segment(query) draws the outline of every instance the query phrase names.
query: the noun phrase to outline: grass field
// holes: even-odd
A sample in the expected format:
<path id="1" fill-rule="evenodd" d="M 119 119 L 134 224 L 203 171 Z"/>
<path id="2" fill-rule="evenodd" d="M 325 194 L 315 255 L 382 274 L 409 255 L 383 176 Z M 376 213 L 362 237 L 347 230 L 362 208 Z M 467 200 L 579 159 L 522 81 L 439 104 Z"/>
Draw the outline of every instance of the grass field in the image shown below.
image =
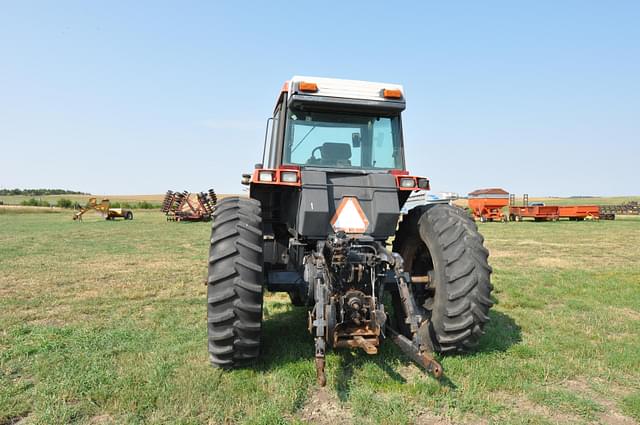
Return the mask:
<path id="1" fill-rule="evenodd" d="M 361 352 L 342 351 L 329 353 L 327 389 L 316 388 L 312 339 L 306 332 L 306 310 L 292 307 L 285 296 L 266 296 L 263 357 L 251 367 L 226 373 L 208 366 L 206 347 L 205 276 L 209 223 L 167 223 L 159 212 L 137 212 L 135 220 L 111 222 L 89 217 L 82 223 L 72 222 L 68 213 L 0 215 L 0 424 L 215 423 L 407 423 L 541 423 L 583 423 L 634 424 L 640 419 L 640 217 L 605 222 L 489 223 L 479 226 L 491 251 L 495 304 L 486 334 L 476 353 L 441 358 L 447 378 L 440 382 L 426 376 L 390 343 L 384 343 L 380 354 L 372 358 Z"/>

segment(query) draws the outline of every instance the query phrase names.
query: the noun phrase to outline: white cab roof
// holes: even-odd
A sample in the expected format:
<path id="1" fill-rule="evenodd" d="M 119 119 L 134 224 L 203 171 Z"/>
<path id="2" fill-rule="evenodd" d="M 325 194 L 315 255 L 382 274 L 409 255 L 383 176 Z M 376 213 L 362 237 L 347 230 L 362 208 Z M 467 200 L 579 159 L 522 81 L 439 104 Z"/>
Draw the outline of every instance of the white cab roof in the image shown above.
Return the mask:
<path id="1" fill-rule="evenodd" d="M 296 88 L 296 84 L 303 81 L 316 84 L 319 90 L 314 93 L 302 93 L 305 95 L 311 95 L 355 99 L 361 99 L 382 101 L 387 100 L 396 101 L 400 99 L 385 99 L 382 95 L 383 89 L 400 90 L 402 93 L 402 99 L 404 102 L 404 90 L 401 84 L 385 83 L 362 81 L 306 76 L 293 76 L 289 82 L 289 93 L 293 93 Z"/>

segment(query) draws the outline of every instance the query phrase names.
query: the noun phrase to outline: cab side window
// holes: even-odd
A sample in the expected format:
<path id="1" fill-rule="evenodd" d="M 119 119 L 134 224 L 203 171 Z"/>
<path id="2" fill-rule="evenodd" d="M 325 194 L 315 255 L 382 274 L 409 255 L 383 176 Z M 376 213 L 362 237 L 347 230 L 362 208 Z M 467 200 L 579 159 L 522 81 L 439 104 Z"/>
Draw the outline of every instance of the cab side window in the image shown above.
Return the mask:
<path id="1" fill-rule="evenodd" d="M 263 162 L 262 162 L 264 167 L 272 168 L 275 163 L 275 159 L 277 148 L 277 141 L 279 124 L 281 113 L 281 105 L 278 105 L 273 117 L 268 124 L 267 132 L 265 136 L 265 144 Z"/>

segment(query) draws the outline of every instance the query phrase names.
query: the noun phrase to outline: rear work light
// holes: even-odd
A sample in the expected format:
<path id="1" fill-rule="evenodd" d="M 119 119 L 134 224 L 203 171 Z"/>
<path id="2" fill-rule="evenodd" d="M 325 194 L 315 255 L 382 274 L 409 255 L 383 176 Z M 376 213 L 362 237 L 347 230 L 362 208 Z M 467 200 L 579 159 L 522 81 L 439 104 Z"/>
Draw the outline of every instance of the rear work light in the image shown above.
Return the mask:
<path id="1" fill-rule="evenodd" d="M 429 180 L 427 178 L 423 177 L 410 176 L 409 173 L 403 170 L 390 170 L 389 173 L 395 176 L 396 180 L 396 185 L 399 190 L 404 191 L 425 190 L 429 190 L 430 188 Z"/>
<path id="2" fill-rule="evenodd" d="M 251 179 L 251 184 L 263 184 L 287 186 L 301 186 L 301 173 L 298 166 L 283 165 L 277 169 L 264 169 L 260 168 L 255 170 Z"/>
<path id="3" fill-rule="evenodd" d="M 416 182 L 415 178 L 411 177 L 403 177 L 399 179 L 399 184 L 401 188 L 415 188 L 416 186 Z"/>
<path id="4" fill-rule="evenodd" d="M 418 188 L 421 189 L 425 190 L 429 190 L 430 188 L 429 180 L 426 178 L 418 178 L 417 180 L 418 184 Z"/>
<path id="5" fill-rule="evenodd" d="M 298 83 L 298 90 L 304 92 L 317 92 L 318 90 L 317 84 L 312 82 L 306 82 L 302 81 Z"/>
<path id="6" fill-rule="evenodd" d="M 262 170 L 264 171 L 259 171 L 258 176 L 258 180 L 261 182 L 273 182 L 275 179 L 275 173 L 272 171 Z"/>
<path id="7" fill-rule="evenodd" d="M 402 94 L 401 90 L 397 89 L 384 89 L 382 93 L 383 97 L 386 98 L 396 99 L 400 99 L 402 98 Z"/>
<path id="8" fill-rule="evenodd" d="M 298 173 L 295 171 L 281 171 L 280 178 L 281 181 L 285 183 L 297 183 L 298 181 Z"/>

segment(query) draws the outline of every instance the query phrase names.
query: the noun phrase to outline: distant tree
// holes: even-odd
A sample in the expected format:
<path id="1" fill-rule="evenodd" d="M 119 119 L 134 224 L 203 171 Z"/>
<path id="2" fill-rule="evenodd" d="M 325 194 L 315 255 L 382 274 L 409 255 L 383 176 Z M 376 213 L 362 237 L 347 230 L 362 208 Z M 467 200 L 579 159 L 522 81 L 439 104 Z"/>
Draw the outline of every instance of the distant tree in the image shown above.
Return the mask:
<path id="1" fill-rule="evenodd" d="M 70 200 L 65 198 L 61 198 L 57 201 L 56 205 L 61 208 L 72 208 L 73 206 L 73 201 Z"/>
<path id="2" fill-rule="evenodd" d="M 16 188 L 12 189 L 0 189 L 0 196 L 18 195 L 29 196 L 61 195 L 71 194 L 80 195 L 90 195 L 90 193 L 60 189 L 23 189 Z"/>
<path id="3" fill-rule="evenodd" d="M 27 206 L 46 207 L 50 207 L 51 205 L 50 203 L 44 200 L 32 198 L 31 198 L 27 200 L 23 200 L 21 203 L 22 206 Z"/>

